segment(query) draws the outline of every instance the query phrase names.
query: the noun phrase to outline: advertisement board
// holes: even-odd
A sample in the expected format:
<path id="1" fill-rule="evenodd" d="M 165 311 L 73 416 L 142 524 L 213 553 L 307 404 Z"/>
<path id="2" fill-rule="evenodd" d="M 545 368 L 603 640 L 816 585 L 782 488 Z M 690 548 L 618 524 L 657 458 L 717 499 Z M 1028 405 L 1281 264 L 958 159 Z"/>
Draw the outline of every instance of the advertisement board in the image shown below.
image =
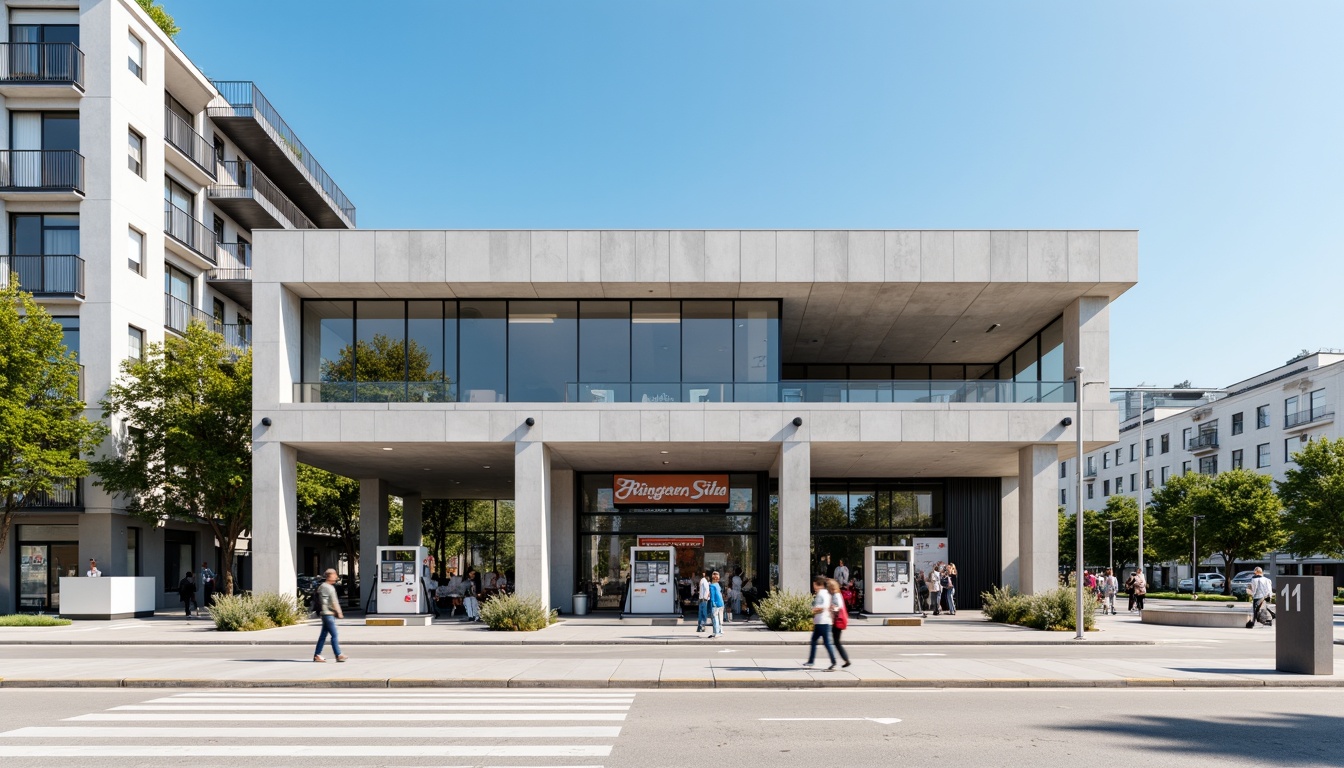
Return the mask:
<path id="1" fill-rule="evenodd" d="M 613 502 L 615 507 L 630 506 L 677 507 L 727 506 L 730 501 L 729 477 L 725 474 L 615 474 L 613 483 Z"/>
<path id="2" fill-rule="evenodd" d="M 918 573 L 925 574 L 939 561 L 946 563 L 948 559 L 947 537 L 915 537 L 914 542 L 914 552 L 915 568 Z"/>

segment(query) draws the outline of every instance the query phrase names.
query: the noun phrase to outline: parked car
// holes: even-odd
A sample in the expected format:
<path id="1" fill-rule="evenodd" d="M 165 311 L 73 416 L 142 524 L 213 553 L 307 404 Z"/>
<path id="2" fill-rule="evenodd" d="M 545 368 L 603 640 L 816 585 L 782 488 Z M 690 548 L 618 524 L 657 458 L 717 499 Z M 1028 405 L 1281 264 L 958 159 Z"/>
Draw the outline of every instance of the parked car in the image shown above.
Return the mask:
<path id="1" fill-rule="evenodd" d="M 1231 594 L 1238 597 L 1243 597 L 1247 595 L 1249 591 L 1250 582 L 1254 576 L 1254 571 L 1243 571 L 1236 574 L 1232 580 L 1231 585 Z"/>
<path id="2" fill-rule="evenodd" d="M 1202 573 L 1198 575 L 1199 581 L 1199 591 L 1202 593 L 1222 593 L 1226 579 L 1221 574 L 1213 573 Z M 1192 578 L 1185 578 L 1178 582 L 1177 593 L 1188 593 L 1192 591 Z"/>

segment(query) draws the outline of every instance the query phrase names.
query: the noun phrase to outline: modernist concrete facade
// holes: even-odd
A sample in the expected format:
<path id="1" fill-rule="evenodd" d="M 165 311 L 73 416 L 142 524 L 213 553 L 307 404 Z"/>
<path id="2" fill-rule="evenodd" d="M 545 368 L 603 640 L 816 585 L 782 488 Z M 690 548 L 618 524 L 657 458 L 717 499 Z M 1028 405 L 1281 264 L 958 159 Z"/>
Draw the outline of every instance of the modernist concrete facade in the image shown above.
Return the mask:
<path id="1" fill-rule="evenodd" d="M 190 322 L 203 322 L 241 349 L 251 341 L 251 228 L 354 226 L 354 209 L 252 83 L 211 82 L 132 0 L 12 0 L 4 4 L 5 21 L 0 68 L 0 147 L 0 278 L 15 275 L 66 328 L 67 346 L 78 353 L 90 418 L 102 417 L 97 405 L 125 361 L 150 344 L 184 332 Z M 205 560 L 220 568 L 215 542 L 206 527 L 172 522 L 160 527 L 124 514 L 124 506 L 87 479 L 66 482 L 57 492 L 31 502 L 0 557 L 0 613 L 37 606 L 39 590 L 46 610 L 60 607 L 54 573 L 83 575 L 88 558 L 96 558 L 106 575 L 161 577 L 161 602 L 177 603 L 167 591 L 185 571 Z"/>
<path id="2" fill-rule="evenodd" d="M 1078 429 L 1090 450 L 1115 442 L 1119 431 L 1109 393 L 1109 305 L 1137 280 L 1137 232 L 1122 231 L 272 231 L 258 232 L 254 295 L 254 579 L 257 589 L 293 590 L 297 461 L 362 480 L 362 562 L 387 540 L 387 496 L 404 499 L 406 542 L 419 542 L 422 503 L 435 498 L 510 499 L 516 589 L 568 611 L 576 589 L 602 598 L 629 575 L 623 548 L 641 538 L 619 530 L 703 538 L 705 550 L 678 567 L 726 563 L 763 582 L 804 590 L 810 574 L 870 544 L 942 535 L 963 574 L 963 591 L 998 583 L 1036 592 L 1057 584 L 1058 461 L 1071 456 Z M 716 510 L 623 509 L 610 505 L 612 473 L 725 473 L 733 478 L 736 517 L 727 524 Z M 1084 367 L 1080 421 L 1072 372 Z M 395 364 L 373 370 L 389 347 Z"/>

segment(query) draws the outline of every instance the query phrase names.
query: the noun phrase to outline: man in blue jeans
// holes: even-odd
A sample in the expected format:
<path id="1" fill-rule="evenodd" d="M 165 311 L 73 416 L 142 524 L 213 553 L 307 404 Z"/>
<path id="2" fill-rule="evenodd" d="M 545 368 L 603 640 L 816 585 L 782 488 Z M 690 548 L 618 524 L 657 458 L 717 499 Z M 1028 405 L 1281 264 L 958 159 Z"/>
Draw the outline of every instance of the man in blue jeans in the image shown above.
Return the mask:
<path id="1" fill-rule="evenodd" d="M 318 587 L 318 593 L 320 608 L 319 612 L 322 626 L 313 658 L 313 662 L 322 662 L 326 660 L 321 656 L 328 634 L 331 639 L 332 650 L 336 655 L 336 662 L 345 662 L 347 657 L 341 654 L 337 630 L 336 619 L 344 617 L 334 585 L 338 577 L 337 571 L 329 568 L 325 572 L 325 582 Z"/>
<path id="2" fill-rule="evenodd" d="M 833 625 L 832 599 L 824 577 L 816 576 L 813 580 L 814 599 L 812 608 L 813 630 L 810 642 L 810 651 L 808 660 L 803 664 L 806 668 L 814 665 L 818 640 L 823 641 L 831 663 L 825 671 L 834 671 L 836 667 L 836 655 L 833 647 L 831 630 Z"/>

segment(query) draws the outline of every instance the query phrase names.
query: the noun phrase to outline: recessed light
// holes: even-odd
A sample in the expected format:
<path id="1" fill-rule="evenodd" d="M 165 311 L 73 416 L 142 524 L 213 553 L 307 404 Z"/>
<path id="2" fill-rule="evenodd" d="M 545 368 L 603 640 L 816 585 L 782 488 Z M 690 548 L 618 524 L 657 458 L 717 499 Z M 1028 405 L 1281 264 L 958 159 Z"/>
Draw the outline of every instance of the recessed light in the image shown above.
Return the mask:
<path id="1" fill-rule="evenodd" d="M 489 469 L 491 468 L 490 465 L 483 465 L 482 469 Z"/>
<path id="2" fill-rule="evenodd" d="M 660 454 L 666 455 L 670 452 L 666 450 L 662 450 L 661 449 Z"/>
<path id="3" fill-rule="evenodd" d="M 429 468 L 423 468 L 423 471 L 431 471 L 431 469 Z"/>
<path id="4" fill-rule="evenodd" d="M 383 447 L 382 450 L 385 451 L 391 451 L 394 449 L 390 447 Z"/>
<path id="5" fill-rule="evenodd" d="M 662 464 L 666 465 L 670 464 L 670 461 L 663 460 Z"/>
<path id="6" fill-rule="evenodd" d="M 952 340 L 952 343 L 958 343 L 958 340 L 954 340 L 956 339 Z"/>

